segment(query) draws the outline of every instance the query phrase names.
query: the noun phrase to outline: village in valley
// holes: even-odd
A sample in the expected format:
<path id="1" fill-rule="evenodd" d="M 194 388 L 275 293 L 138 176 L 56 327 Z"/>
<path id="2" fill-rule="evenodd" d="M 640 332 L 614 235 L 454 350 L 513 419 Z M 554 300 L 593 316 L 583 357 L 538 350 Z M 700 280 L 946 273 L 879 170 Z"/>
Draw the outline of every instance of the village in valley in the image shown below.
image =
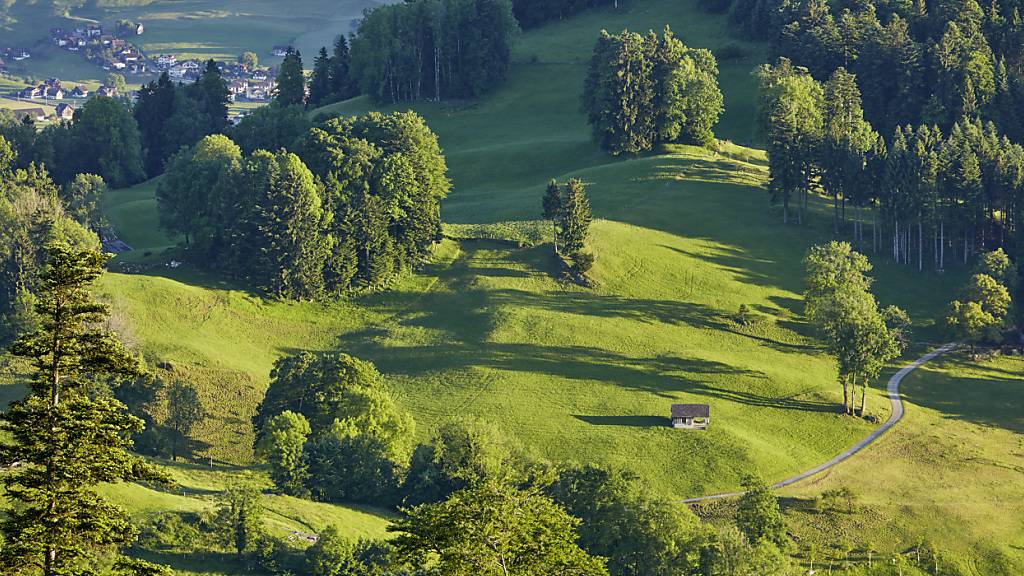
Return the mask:
<path id="1" fill-rule="evenodd" d="M 180 58 L 173 54 L 148 54 L 131 40 L 146 33 L 144 23 L 119 19 L 113 27 L 106 28 L 100 24 L 90 24 L 70 29 L 59 27 L 50 28 L 47 43 L 60 49 L 80 56 L 106 73 L 106 81 L 93 90 L 85 83 L 71 83 L 52 77 L 40 81 L 30 77 L 19 78 L 25 86 L 12 89 L 0 96 L 0 110 L 7 108 L 20 120 L 28 118 L 33 122 L 68 121 L 73 118 L 75 109 L 93 96 L 122 97 L 134 100 L 137 92 L 128 88 L 128 84 L 143 85 L 166 73 L 172 82 L 189 83 L 199 78 L 207 62 L 194 58 Z M 231 102 L 261 104 L 271 101 L 276 85 L 277 68 L 273 66 L 260 66 L 254 54 L 248 53 L 233 61 L 216 61 L 216 65 L 228 84 Z M 32 48 L 0 45 L 0 78 L 17 81 L 12 66 L 32 58 Z M 269 56 L 282 57 L 292 48 L 287 45 L 274 45 L 268 52 Z M 233 111 L 231 120 L 236 122 L 245 116 L 246 109 Z M 4 100 L 20 105 L 9 107 Z"/>

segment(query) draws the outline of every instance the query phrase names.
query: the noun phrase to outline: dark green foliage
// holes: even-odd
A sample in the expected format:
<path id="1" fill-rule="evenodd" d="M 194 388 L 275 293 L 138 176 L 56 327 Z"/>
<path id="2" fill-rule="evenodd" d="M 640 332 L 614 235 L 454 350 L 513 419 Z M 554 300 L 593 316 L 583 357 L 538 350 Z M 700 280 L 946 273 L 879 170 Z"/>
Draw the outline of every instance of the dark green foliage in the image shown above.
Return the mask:
<path id="1" fill-rule="evenodd" d="M 239 200 L 237 196 L 243 167 L 241 150 L 226 136 L 212 135 L 203 139 L 192 148 L 182 150 L 169 159 L 166 173 L 159 183 L 156 190 L 161 225 L 170 232 L 183 235 L 186 243 L 201 261 L 212 261 L 228 238 L 229 213 L 235 210 Z"/>
<path id="2" fill-rule="evenodd" d="M 223 542 L 234 549 L 239 557 L 256 552 L 267 534 L 263 520 L 263 509 L 260 490 L 248 485 L 236 485 L 227 489 L 220 497 L 214 523 Z"/>
<path id="3" fill-rule="evenodd" d="M 59 197 L 58 190 L 45 171 L 31 164 L 27 169 L 16 169 L 13 164 L 18 162 L 6 141 L 0 135 L 0 220 L 5 224 L 0 229 L 0 340 L 7 340 L 26 330 L 34 330 L 36 321 L 33 306 L 39 293 L 41 274 L 46 257 L 45 246 L 48 242 L 61 241 L 83 248 L 99 248 L 98 237 L 69 216 Z M 90 196 L 86 194 L 84 206 L 88 204 Z"/>
<path id="4" fill-rule="evenodd" d="M 565 253 L 573 257 L 584 248 L 592 219 L 592 215 L 589 203 L 585 193 L 583 183 L 578 179 L 570 179 L 565 186 L 564 200 L 561 212 L 561 229 L 562 247 Z"/>
<path id="5" fill-rule="evenodd" d="M 273 100 L 282 107 L 305 104 L 305 78 L 301 56 L 300 52 L 289 49 L 279 69 L 276 93 Z"/>
<path id="6" fill-rule="evenodd" d="M 61 187 L 60 196 L 66 210 L 74 219 L 85 227 L 94 229 L 100 227 L 102 223 L 102 216 L 99 209 L 100 203 L 107 190 L 106 184 L 101 177 L 93 174 L 77 174 L 72 181 Z"/>
<path id="7" fill-rule="evenodd" d="M 793 68 L 788 60 L 780 59 L 776 66 L 764 65 L 758 71 L 761 87 L 761 100 L 759 112 L 762 132 L 766 138 L 769 160 L 769 192 L 773 203 L 781 203 L 783 207 L 783 221 L 788 223 L 791 201 L 798 200 L 798 222 L 804 222 L 808 197 L 814 187 L 815 163 L 822 135 L 822 108 L 823 92 L 821 86 L 803 69 Z"/>
<path id="8" fill-rule="evenodd" d="M 206 135 L 223 132 L 228 127 L 227 116 L 229 97 L 227 86 L 214 61 L 210 60 L 201 76 L 195 83 L 185 86 L 172 83 L 165 72 L 159 79 L 141 88 L 133 111 L 142 139 L 145 169 L 148 176 L 154 176 L 163 172 L 165 162 L 182 147 L 192 146 Z"/>
<path id="9" fill-rule="evenodd" d="M 347 38 L 342 34 L 336 39 L 329 65 L 330 92 L 332 101 L 343 101 L 359 95 L 359 86 L 353 78 L 351 68 L 351 56 Z"/>
<path id="10" fill-rule="evenodd" d="M 264 140 L 293 140 L 297 156 L 282 149 L 275 154 L 260 149 L 243 159 L 242 151 L 225 136 L 212 135 L 173 156 L 156 190 L 162 225 L 171 232 L 181 234 L 195 262 L 249 280 L 255 287 L 283 298 L 313 299 L 344 293 L 356 287 L 380 288 L 423 261 L 441 234 L 440 204 L 450 187 L 437 138 L 415 113 L 371 114 L 360 117 L 331 119 L 295 139 L 291 133 L 307 125 L 299 107 L 284 108 L 271 105 L 240 124 L 238 134 L 252 145 L 262 145 Z M 266 126 L 281 133 L 267 136 Z"/>
<path id="11" fill-rule="evenodd" d="M 280 360 L 275 366 L 270 387 L 254 418 L 257 435 L 257 453 L 268 461 L 275 484 L 283 491 L 292 494 L 311 493 L 316 499 L 338 502 L 360 502 L 377 505 L 396 502 L 402 471 L 407 460 L 413 432 L 413 423 L 409 415 L 399 411 L 373 365 L 340 353 L 314 354 L 308 352 Z"/>
<path id="12" fill-rule="evenodd" d="M 316 543 L 306 549 L 304 556 L 306 572 L 309 576 L 379 576 L 405 574 L 403 572 L 395 571 L 391 565 L 391 545 L 383 541 L 374 542 L 361 540 L 354 542 L 347 540 L 335 526 L 330 526 L 321 533 Z"/>
<path id="13" fill-rule="evenodd" d="M 394 543 L 398 556 L 420 569 L 430 565 L 439 573 L 451 576 L 485 576 L 543 574 L 557 574 L 583 576 L 607 574 L 603 559 L 590 556 L 577 545 L 575 528 L 580 522 L 569 515 L 549 498 L 533 490 L 525 490 L 491 482 L 487 482 L 455 493 L 443 502 L 418 506 L 404 511 L 405 515 L 390 526 L 389 530 L 397 533 Z"/>
<path id="14" fill-rule="evenodd" d="M 561 20 L 586 9 L 597 6 L 617 4 L 616 0 L 512 0 L 513 13 L 523 29 L 533 28 L 553 20 Z"/>
<path id="15" fill-rule="evenodd" d="M 400 463 L 396 462 L 388 444 L 372 434 L 348 429 L 342 426 L 333 426 L 331 430 L 323 431 L 306 446 L 305 456 L 309 471 L 306 486 L 316 499 L 333 502 L 349 502 L 369 504 L 379 506 L 390 506 L 398 502 L 398 491 L 402 470 Z"/>
<path id="16" fill-rule="evenodd" d="M 308 422 L 304 416 L 290 411 L 284 411 L 268 421 L 255 448 L 256 454 L 267 461 L 270 468 L 270 475 L 275 484 L 286 494 L 301 495 L 306 492 L 305 483 L 308 477 L 308 466 L 303 457 L 303 450 L 311 430 Z"/>
<path id="17" fill-rule="evenodd" d="M 512 43 L 518 29 L 510 0 L 413 0 L 409 2 L 381 6 L 367 13 L 351 41 L 351 75 L 358 83 L 362 92 L 381 102 L 396 102 L 429 99 L 476 98 L 503 82 L 508 68 Z"/>
<path id="18" fill-rule="evenodd" d="M 430 248 L 440 237 L 440 201 L 447 195 L 450 185 L 446 175 L 447 168 L 436 137 L 418 115 L 409 112 L 386 115 L 372 113 L 361 117 L 332 119 L 309 131 L 294 148 L 324 185 L 324 206 L 333 216 L 328 232 L 334 243 L 334 255 L 326 272 L 329 291 L 345 290 L 352 283 L 373 287 L 386 285 L 397 273 L 408 269 L 424 258 Z"/>
<path id="19" fill-rule="evenodd" d="M 368 434 L 385 442 L 389 452 L 397 457 L 408 453 L 414 425 L 409 415 L 397 409 L 381 376 L 372 364 L 342 353 L 316 353 L 304 352 L 278 360 L 271 374 L 271 382 L 264 400 L 258 407 L 253 422 L 257 434 L 262 434 L 268 421 L 276 415 L 288 410 L 301 414 L 307 419 L 315 434 L 337 426 L 341 430 Z"/>
<path id="20" fill-rule="evenodd" d="M 589 465 L 561 470 L 556 481 L 547 489 L 549 495 L 571 515 L 582 520 L 578 529 L 580 535 L 579 544 L 589 555 L 608 558 L 608 573 L 618 576 L 642 576 L 652 574 L 672 575 L 697 573 L 701 529 L 697 520 L 687 509 L 671 501 L 652 497 L 641 488 L 635 476 Z"/>
<path id="21" fill-rule="evenodd" d="M 53 136 L 55 140 L 54 159 L 56 163 L 47 163 L 57 167 L 61 176 L 58 181 L 67 182 L 79 173 L 97 174 L 112 187 L 122 187 L 137 183 L 145 178 L 139 129 L 127 106 L 121 102 L 108 97 L 96 96 L 78 109 L 70 126 L 55 129 Z"/>
<path id="22" fill-rule="evenodd" d="M 309 84 L 308 106 L 312 107 L 321 106 L 327 102 L 332 93 L 331 64 L 326 48 L 322 47 L 314 61 L 314 65 Z"/>
<path id="23" fill-rule="evenodd" d="M 0 525 L 5 540 L 0 565 L 6 574 L 39 569 L 44 576 L 72 576 L 96 566 L 99 557 L 118 557 L 120 547 L 130 544 L 137 535 L 126 514 L 97 495 L 93 489 L 100 483 L 167 480 L 166 476 L 130 453 L 132 434 L 141 431 L 143 421 L 128 414 L 123 404 L 113 398 L 91 398 L 87 393 L 91 381 L 103 378 L 136 378 L 142 372 L 138 361 L 126 352 L 114 335 L 96 327 L 108 315 L 107 307 L 93 300 L 88 288 L 101 273 L 107 257 L 93 250 L 79 250 L 62 243 L 49 244 L 47 267 L 40 277 L 39 297 L 35 310 L 40 320 L 39 329 L 22 335 L 11 347 L 11 355 L 25 359 L 33 368 L 28 397 L 11 404 L 0 427 L 8 435 L 0 446 L 0 465 L 8 470 L 1 479 L 7 498 L 15 502 Z M 155 568 L 140 562 L 139 568 Z"/>
<path id="24" fill-rule="evenodd" d="M 603 30 L 594 50 L 584 88 L 582 101 L 596 141 L 613 154 L 635 154 L 652 149 L 656 143 L 681 141 L 703 145 L 713 143 L 712 129 L 723 108 L 723 98 L 717 84 L 717 64 L 713 55 L 707 50 L 686 48 L 667 28 L 661 38 L 652 32 L 646 37 L 626 31 L 614 37 Z"/>
<path id="25" fill-rule="evenodd" d="M 277 150 L 281 148 L 291 148 L 298 138 L 307 132 L 312 125 L 302 106 L 282 106 L 272 101 L 271 104 L 257 108 L 243 118 L 230 132 L 230 136 L 247 155 L 257 150 Z"/>
<path id="26" fill-rule="evenodd" d="M 323 235 L 322 231 L 329 217 L 324 211 L 318 187 L 312 174 L 297 156 L 283 150 L 275 154 L 259 150 L 247 160 L 242 172 L 241 186 L 248 193 L 238 200 L 239 218 L 233 226 L 230 253 L 226 256 L 234 273 L 248 279 L 258 288 L 282 298 L 299 299 L 314 299 L 324 295 L 323 269 L 330 250 L 330 240 Z"/>
<path id="27" fill-rule="evenodd" d="M 736 524 L 750 543 L 755 544 L 765 541 L 774 545 L 780 549 L 785 549 L 787 542 L 785 524 L 775 495 L 771 488 L 759 476 L 749 475 L 743 480 L 742 485 L 745 491 L 739 500 L 736 518 Z"/>
<path id="28" fill-rule="evenodd" d="M 531 464 L 518 447 L 514 445 L 492 425 L 482 421 L 471 420 L 462 422 L 450 422 L 439 427 L 429 443 L 419 445 L 413 454 L 408 472 L 402 490 L 406 504 L 417 504 L 443 501 L 455 492 L 488 481 L 510 483 L 522 482 L 528 475 Z"/>

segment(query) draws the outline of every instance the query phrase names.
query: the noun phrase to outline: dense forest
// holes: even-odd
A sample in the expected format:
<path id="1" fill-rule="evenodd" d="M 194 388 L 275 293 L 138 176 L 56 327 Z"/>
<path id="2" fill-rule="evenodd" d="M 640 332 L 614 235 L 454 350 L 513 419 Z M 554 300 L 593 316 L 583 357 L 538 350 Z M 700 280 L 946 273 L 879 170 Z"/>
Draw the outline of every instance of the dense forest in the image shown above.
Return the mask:
<path id="1" fill-rule="evenodd" d="M 226 136 L 213 135 L 171 157 L 157 191 L 161 222 L 169 230 L 183 236 L 191 257 L 199 264 L 246 280 L 261 289 L 284 298 L 315 298 L 342 293 L 356 286 L 378 287 L 387 284 L 395 275 L 416 265 L 440 235 L 440 202 L 449 190 L 444 160 L 435 136 L 417 115 L 412 112 L 333 119 L 309 129 L 286 149 L 256 150 L 247 154 Z"/>
<path id="2" fill-rule="evenodd" d="M 381 102 L 395 102 L 425 99 L 475 98 L 501 83 L 507 73 L 512 43 L 519 30 L 509 0 L 417 0 L 410 2 L 386 5 L 369 12 L 361 22 L 351 41 L 351 73 L 363 93 Z"/>

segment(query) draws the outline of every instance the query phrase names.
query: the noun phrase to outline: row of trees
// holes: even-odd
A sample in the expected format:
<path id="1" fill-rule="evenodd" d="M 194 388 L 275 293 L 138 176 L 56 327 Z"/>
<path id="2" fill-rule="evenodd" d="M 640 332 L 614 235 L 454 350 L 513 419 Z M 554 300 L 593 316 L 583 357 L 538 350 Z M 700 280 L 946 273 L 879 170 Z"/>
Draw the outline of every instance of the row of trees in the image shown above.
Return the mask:
<path id="1" fill-rule="evenodd" d="M 309 83 L 309 91 L 307 101 L 309 107 L 322 106 L 334 102 L 346 100 L 359 95 L 359 86 L 353 81 L 350 68 L 351 61 L 348 43 L 344 35 L 339 35 L 334 44 L 332 54 L 328 55 L 326 47 L 322 47 L 315 60 Z"/>
<path id="2" fill-rule="evenodd" d="M 34 163 L 47 168 L 56 182 L 63 184 L 70 182 L 80 173 L 98 174 L 113 188 L 128 186 L 162 173 L 166 160 L 182 147 L 193 145 L 206 135 L 225 132 L 229 125 L 227 120 L 229 91 L 215 63 L 212 59 L 196 83 L 185 85 L 172 82 L 165 73 L 139 91 L 137 101 L 133 104 L 122 98 L 94 97 L 76 111 L 72 121 L 52 124 L 39 130 L 30 119 L 19 123 L 9 111 L 0 111 L 0 135 L 8 141 L 17 153 L 18 167 L 25 168 Z"/>
<path id="3" fill-rule="evenodd" d="M 512 43 L 518 31 L 510 0 L 413 0 L 406 2 L 382 6 L 366 14 L 351 41 L 351 75 L 363 93 L 385 103 L 429 99 L 476 98 L 504 81 L 508 68 Z"/>
<path id="4" fill-rule="evenodd" d="M 613 154 L 635 154 L 649 150 L 659 143 L 681 142 L 708 145 L 714 141 L 713 129 L 723 109 L 723 98 L 718 86 L 718 70 L 715 58 L 709 50 L 688 48 L 667 27 L 660 38 L 652 31 L 646 36 L 625 31 L 617 35 L 602 31 L 594 50 L 584 87 L 582 103 L 597 142 Z"/>
<path id="5" fill-rule="evenodd" d="M 223 135 L 209 136 L 172 157 L 157 193 L 162 226 L 183 236 L 192 257 L 201 265 L 225 271 L 275 295 L 288 298 L 314 298 L 342 292 L 356 286 L 380 286 L 416 264 L 440 235 L 440 201 L 449 190 L 445 163 L 436 138 L 420 117 L 412 113 L 373 114 L 355 118 L 335 118 L 310 129 L 290 145 L 294 152 L 257 150 L 245 156 L 235 143 Z M 268 117 L 289 111 L 279 107 L 266 113 Z"/>
<path id="6" fill-rule="evenodd" d="M 75 112 L 73 121 L 51 124 L 39 131 L 32 121 L 18 122 L 5 111 L 0 111 L 0 136 L 6 139 L 16 154 L 16 166 L 27 169 L 33 163 L 40 168 L 44 166 L 57 184 L 69 183 L 79 174 L 85 173 L 99 175 L 111 187 L 122 187 L 142 181 L 146 176 L 143 163 L 141 139 L 137 124 L 125 101 L 100 96 L 92 98 Z"/>
<path id="7" fill-rule="evenodd" d="M 937 126 L 899 127 L 887 143 L 863 117 L 860 94 L 853 76 L 839 67 L 823 86 L 804 70 L 781 58 L 775 66 L 764 65 L 759 72 L 761 83 L 761 124 L 767 138 L 770 175 L 769 190 L 772 200 L 782 204 L 784 221 L 788 221 L 792 204 L 797 203 L 797 221 L 804 221 L 809 197 L 822 190 L 832 198 L 835 232 L 850 234 L 858 248 L 868 242 L 875 252 L 888 242 L 895 262 L 942 270 L 951 257 L 966 264 L 970 256 L 1000 245 L 1017 251 L 1024 208 L 1024 148 L 1000 134 L 994 124 L 966 118 L 954 124 L 945 136 Z M 865 241 L 864 224 L 870 220 L 871 239 Z"/>
<path id="8" fill-rule="evenodd" d="M 1019 110 L 1024 94 L 1022 78 L 1024 71 L 1024 25 L 1017 0 L 1004 0 L 981 5 L 975 0 L 950 0 L 932 5 L 921 2 L 892 3 L 888 2 L 833 3 L 817 0 L 792 4 L 777 0 L 711 0 L 708 7 L 725 10 L 732 6 L 732 20 L 745 35 L 771 40 L 776 55 L 788 57 L 808 69 L 816 79 L 823 81 L 841 66 L 856 75 L 865 100 L 865 116 L 885 135 L 905 124 L 937 124 L 945 131 L 965 115 L 995 121 L 1000 129 L 1019 142 L 1024 136 Z"/>

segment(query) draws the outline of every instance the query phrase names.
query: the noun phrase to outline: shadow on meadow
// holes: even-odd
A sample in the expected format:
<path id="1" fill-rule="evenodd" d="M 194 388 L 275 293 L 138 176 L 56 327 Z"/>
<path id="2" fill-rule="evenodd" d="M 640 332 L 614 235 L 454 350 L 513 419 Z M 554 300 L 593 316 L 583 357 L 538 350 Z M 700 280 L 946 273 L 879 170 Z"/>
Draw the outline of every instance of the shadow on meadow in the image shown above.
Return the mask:
<path id="1" fill-rule="evenodd" d="M 1018 433 L 1024 433 L 1024 381 L 1020 378 L 1024 370 L 1024 360 L 1014 359 L 1014 363 L 1020 366 L 1021 372 L 1011 371 L 972 362 L 957 353 L 938 365 L 943 371 L 926 366 L 921 368 L 923 373 L 903 388 L 903 396 L 911 403 L 940 412 L 945 418 L 968 421 L 979 425 L 1004 429 Z M 953 377 L 947 370 L 960 375 Z"/>

